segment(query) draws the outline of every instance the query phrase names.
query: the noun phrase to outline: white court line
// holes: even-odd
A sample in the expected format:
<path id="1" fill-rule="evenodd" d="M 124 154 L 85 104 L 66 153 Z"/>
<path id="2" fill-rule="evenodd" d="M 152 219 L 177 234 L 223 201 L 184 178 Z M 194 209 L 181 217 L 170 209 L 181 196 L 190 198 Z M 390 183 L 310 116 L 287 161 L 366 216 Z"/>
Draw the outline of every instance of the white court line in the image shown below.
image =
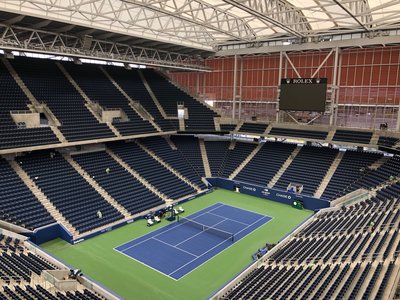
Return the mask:
<path id="1" fill-rule="evenodd" d="M 270 217 L 272 219 L 274 218 L 268 215 L 261 214 L 261 213 L 246 209 L 238 207 L 233 206 L 231 205 L 218 202 L 218 203 L 215 204 L 221 204 L 222 206 L 226 206 L 231 207 L 233 208 L 242 210 L 250 212 L 254 214 L 256 214 L 264 217 L 265 216 Z M 219 207 L 217 208 L 221 207 L 220 205 Z"/>
<path id="2" fill-rule="evenodd" d="M 188 263 L 173 272 L 169 274 L 164 273 L 161 271 L 150 266 L 143 262 L 138 260 L 133 257 L 126 254 L 122 251 L 129 249 L 120 250 L 115 249 L 121 246 L 129 243 L 138 238 L 135 238 L 128 242 L 126 242 L 112 249 L 147 267 L 154 270 L 163 275 L 176 281 L 177 281 L 191 273 L 203 265 L 223 252 L 232 246 L 236 243 L 236 241 L 221 251 L 217 253 L 205 261 L 182 276 L 176 279 L 169 275 L 176 272 L 180 269 L 188 264 Z M 217 209 L 223 206 L 226 206 L 246 211 L 262 216 L 258 220 L 244 228 L 240 231 L 235 234 L 237 234 L 245 230 L 256 223 L 267 217 L 269 220 L 244 236 L 241 238 L 243 238 L 252 233 L 260 229 L 264 225 L 270 221 L 274 219 L 273 217 L 249 210 L 233 206 L 218 202 L 211 206 L 219 204 L 220 205 L 193 218 L 194 219 Z M 190 263 L 204 255 L 219 245 L 215 246 L 193 260 Z M 172 228 L 162 232 L 160 234 L 167 232 L 177 227 L 176 225 Z M 154 237 L 146 239 L 146 241 Z M 133 245 L 135 246 L 143 242 Z M 233 220 L 228 218 L 226 219 Z M 184 225 L 182 224 L 178 226 Z M 158 236 L 159 234 L 154 236 Z M 181 250 L 183 249 L 177 248 Z M 223 242 L 219 243 L 222 244 Z M 164 227 L 160 228 L 161 229 Z"/>
<path id="3" fill-rule="evenodd" d="M 192 236 L 177 244 L 174 246 L 177 246 L 193 238 L 194 237 L 199 235 L 207 231 L 202 230 L 202 231 L 194 235 L 192 235 Z M 226 221 L 227 220 L 223 220 L 217 223 L 212 226 L 207 226 L 207 227 L 216 229 L 218 228 L 213 227 L 221 223 Z M 200 225 L 204 225 L 206 224 L 202 224 Z"/>
<path id="4" fill-rule="evenodd" d="M 135 258 L 124 253 L 114 248 L 113 250 L 114 250 L 127 257 L 147 267 L 165 276 L 170 277 L 168 278 L 175 280 L 173 281 L 177 281 L 180 279 L 176 279 L 161 271 L 141 261 L 136 259 Z"/>
<path id="5" fill-rule="evenodd" d="M 200 257 L 196 255 L 183 249 L 181 249 L 168 243 L 163 241 L 156 238 L 152 238 L 155 240 L 159 242 L 164 243 L 164 244 L 174 248 L 183 252 L 187 252 L 185 253 L 192 255 L 190 256 L 194 256 L 197 257 L 195 258 Z"/>
<path id="6" fill-rule="evenodd" d="M 185 264 L 177 269 L 171 273 L 167 274 L 169 275 L 173 274 L 189 264 L 200 258 L 209 252 L 222 244 L 228 240 L 225 240 L 211 248 L 205 252 L 197 258 Z M 262 220 L 262 219 L 266 217 L 267 216 L 262 216 L 264 217 L 260 218 L 256 221 L 244 228 L 235 234 L 238 234 L 245 230 L 251 226 Z M 190 271 L 189 273 L 199 267 L 209 260 L 216 256 L 217 255 L 214 255 L 200 265 Z M 217 254 L 221 253 L 234 244 L 234 241 L 232 244 L 223 250 L 218 253 Z M 186 276 L 188 273 L 187 273 L 183 276 Z M 259 227 L 261 227 L 260 225 Z"/>
<path id="7" fill-rule="evenodd" d="M 142 241 L 122 250 L 115 249 L 117 248 L 124 245 L 128 244 L 135 240 L 147 235 L 149 235 L 154 232 L 152 232 L 148 233 L 140 237 L 136 238 L 133 239 L 118 246 L 113 248 L 115 250 L 119 252 L 123 252 L 135 246 L 145 242 L 149 240 L 154 237 L 156 237 L 162 234 L 170 231 L 180 226 L 182 226 L 185 224 L 179 224 L 175 226 L 171 226 L 171 228 L 167 230 L 164 230 L 161 232 Z M 196 218 L 206 214 L 209 212 L 205 212 L 201 214 L 190 220 L 196 219 Z M 219 203 L 215 203 L 221 205 L 210 210 L 211 211 L 212 211 L 218 208 L 223 204 Z M 169 225 L 173 225 L 175 223 L 170 223 L 172 224 L 169 224 L 164 227 L 157 229 L 160 230 L 161 230 Z"/>
<path id="8" fill-rule="evenodd" d="M 224 217 L 220 215 L 213 213 L 209 213 L 209 214 L 223 218 L 226 220 L 229 220 L 243 225 L 247 225 L 246 226 L 250 224 L 242 222 L 229 218 L 225 217 Z"/>

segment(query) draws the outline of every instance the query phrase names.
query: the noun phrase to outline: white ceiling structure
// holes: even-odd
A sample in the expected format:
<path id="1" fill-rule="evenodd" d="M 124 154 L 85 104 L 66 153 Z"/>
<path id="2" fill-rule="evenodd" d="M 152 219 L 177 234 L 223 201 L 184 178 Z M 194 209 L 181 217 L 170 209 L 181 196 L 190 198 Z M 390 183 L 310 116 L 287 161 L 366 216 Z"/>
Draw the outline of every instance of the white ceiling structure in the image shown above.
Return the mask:
<path id="1" fill-rule="evenodd" d="M 144 63 L 168 61 L 170 65 L 180 67 L 184 63 L 195 68 L 192 59 L 195 55 L 207 56 L 218 51 L 230 50 L 226 53 L 234 54 L 236 50 L 265 46 L 272 42 L 311 43 L 332 41 L 335 37 L 356 34 L 358 38 L 369 38 L 393 36 L 394 40 L 398 38 L 400 26 L 400 0 L 1 0 L 0 5 L 0 46 L 5 47 L 5 40 L 11 50 L 11 43 L 27 46 L 34 41 L 38 52 L 58 47 L 75 48 L 80 51 L 89 38 L 93 39 L 86 52 L 91 51 L 106 58 L 108 52 L 121 61 L 135 60 Z M 251 50 L 255 53 L 262 50 Z M 75 39 L 73 43 L 67 42 Z"/>

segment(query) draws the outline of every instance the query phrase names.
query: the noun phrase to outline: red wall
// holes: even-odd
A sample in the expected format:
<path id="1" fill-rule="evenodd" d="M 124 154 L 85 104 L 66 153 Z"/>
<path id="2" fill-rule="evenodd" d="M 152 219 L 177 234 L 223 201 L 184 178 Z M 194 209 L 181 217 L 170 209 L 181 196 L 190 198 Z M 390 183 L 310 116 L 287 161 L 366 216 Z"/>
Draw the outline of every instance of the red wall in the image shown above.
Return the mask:
<path id="1" fill-rule="evenodd" d="M 341 59 L 340 75 L 338 79 L 339 89 L 339 102 L 351 104 L 377 104 L 396 105 L 400 104 L 400 47 L 385 47 L 383 48 L 342 50 L 340 55 Z M 242 65 L 242 100 L 249 101 L 276 101 L 277 95 L 277 87 L 279 80 L 279 54 L 273 54 L 238 58 L 238 71 Z M 233 90 L 233 81 L 234 57 L 216 58 L 206 60 L 206 65 L 213 70 L 209 73 L 183 72 L 171 73 L 172 78 L 180 84 L 196 93 L 198 83 L 199 93 L 207 99 L 222 100 L 232 100 Z M 294 53 L 288 55 L 301 77 L 310 77 L 330 52 L 322 52 Z M 334 52 L 315 76 L 328 78 L 328 84 L 332 84 L 334 65 Z M 298 77 L 286 59 L 282 60 L 286 66 L 282 70 L 282 77 Z M 240 91 L 240 71 L 237 73 L 237 95 Z"/>

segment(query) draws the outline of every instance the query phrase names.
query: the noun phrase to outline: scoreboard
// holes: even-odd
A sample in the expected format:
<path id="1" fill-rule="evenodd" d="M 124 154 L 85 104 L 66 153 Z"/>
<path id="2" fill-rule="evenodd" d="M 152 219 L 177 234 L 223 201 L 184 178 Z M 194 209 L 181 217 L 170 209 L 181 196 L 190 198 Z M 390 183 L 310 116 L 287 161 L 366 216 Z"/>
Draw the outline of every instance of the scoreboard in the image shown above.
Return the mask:
<path id="1" fill-rule="evenodd" d="M 285 78 L 281 80 L 279 110 L 298 111 L 307 111 L 324 112 L 325 108 L 327 87 L 327 78 Z"/>

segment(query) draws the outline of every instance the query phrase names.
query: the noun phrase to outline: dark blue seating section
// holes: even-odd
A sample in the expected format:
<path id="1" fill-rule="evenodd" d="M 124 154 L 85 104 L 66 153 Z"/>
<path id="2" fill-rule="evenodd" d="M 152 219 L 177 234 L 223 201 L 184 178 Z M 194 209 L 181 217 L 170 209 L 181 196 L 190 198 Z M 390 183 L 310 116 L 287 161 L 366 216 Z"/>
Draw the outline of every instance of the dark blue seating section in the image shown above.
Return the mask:
<path id="1" fill-rule="evenodd" d="M 150 137 L 145 139 L 141 139 L 139 142 L 152 151 L 165 162 L 175 169 L 193 183 L 197 184 L 201 188 L 205 189 L 206 187 L 200 178 L 205 174 L 199 174 L 199 170 L 194 167 L 191 163 L 187 156 L 181 154 L 182 147 L 178 150 L 173 150 L 166 140 L 162 137 Z M 196 153 L 201 157 L 200 153 Z M 197 139 L 194 141 L 197 142 Z"/>
<path id="2" fill-rule="evenodd" d="M 39 227 L 54 223 L 55 221 L 43 206 L 6 161 L 0 158 L 0 219 L 26 228 L 32 230 Z"/>
<path id="3" fill-rule="evenodd" d="M 98 193 L 58 152 L 52 159 L 48 151 L 40 151 L 18 158 L 18 162 L 21 162 L 21 166 L 61 213 L 80 233 L 92 230 L 96 228 L 119 220 L 124 217 L 104 199 Z M 99 219 L 96 214 L 99 209 L 102 213 L 103 217 Z"/>
<path id="4" fill-rule="evenodd" d="M 220 177 L 228 178 L 239 166 L 250 154 L 258 145 L 254 143 L 249 143 L 237 142 L 234 149 L 230 150 L 230 149 L 227 150 L 226 155 L 224 159 L 221 164 L 220 171 Z"/>
<path id="5" fill-rule="evenodd" d="M 253 158 L 241 171 L 234 179 L 245 182 L 253 183 L 265 186 L 268 184 L 291 154 L 296 147 L 296 144 L 291 144 L 275 142 L 266 142 Z"/>
<path id="6" fill-rule="evenodd" d="M 394 137 L 386 137 L 381 135 L 378 140 L 378 145 L 386 147 L 393 147 L 398 141 L 399 143 L 399 139 Z"/>
<path id="7" fill-rule="evenodd" d="M 168 197 L 172 199 L 176 199 L 196 193 L 194 189 L 161 165 L 152 157 L 143 150 L 134 142 L 129 143 L 119 142 L 108 145 L 112 151 L 122 159 L 126 163 L 148 181 L 152 185 Z"/>
<path id="8" fill-rule="evenodd" d="M 254 269 L 234 284 L 220 299 L 382 299 L 394 266 L 393 260 L 397 257 L 400 242 L 395 250 L 394 242 L 398 237 L 398 224 L 400 217 L 399 200 L 394 198 L 389 199 L 382 197 L 363 201 L 337 210 L 318 214 L 303 228 L 275 250 L 268 258 L 264 258 L 262 265 L 254 263 Z M 395 253 L 391 257 L 381 253 Z M 400 189 L 400 184 L 397 190 L 397 196 Z M 375 224 L 372 228 L 371 221 Z M 384 274 L 383 279 L 379 274 Z"/>
<path id="9" fill-rule="evenodd" d="M 195 170 L 199 177 L 204 177 L 205 175 L 203 162 L 200 148 L 198 139 L 192 136 L 172 136 L 171 139 L 178 149 L 186 159 L 192 167 Z"/>
<path id="10" fill-rule="evenodd" d="M 24 58 L 17 58 L 14 60 L 10 61 L 22 80 L 38 101 L 45 102 L 52 112 L 62 124 L 60 130 L 68 141 L 74 141 L 115 137 L 115 136 L 106 124 L 100 124 L 85 106 L 85 101 L 68 80 L 58 67 L 53 61 Z"/>
<path id="11" fill-rule="evenodd" d="M 281 128 L 274 127 L 270 130 L 269 135 L 282 136 L 295 137 L 307 139 L 312 139 L 325 140 L 328 134 L 328 132 L 320 131 L 295 129 Z"/>
<path id="12" fill-rule="evenodd" d="M 100 104 L 104 108 L 114 109 L 117 108 L 122 109 L 129 118 L 129 122 L 114 122 L 113 124 L 122 135 L 132 135 L 157 132 L 156 130 L 149 121 L 142 119 L 130 106 L 128 101 L 124 96 L 105 75 L 97 65 L 84 65 L 80 66 L 72 63 L 65 63 L 64 66 L 77 83 L 91 100 Z"/>
<path id="13" fill-rule="evenodd" d="M 33 274 L 40 275 L 43 270 L 52 270 L 56 269 L 53 265 L 40 257 L 32 253 L 25 248 L 19 239 L 14 238 L 0 234 L 0 274 L 1 280 L 8 282 L 11 280 L 21 283 L 22 282 L 26 283 L 31 281 L 31 277 Z"/>
<path id="14" fill-rule="evenodd" d="M 152 116 L 157 124 L 161 127 L 163 131 L 176 131 L 176 122 L 170 122 L 172 120 L 164 119 L 143 83 L 138 70 L 132 69 L 133 70 L 128 70 L 118 67 L 108 66 L 106 69 L 107 71 L 119 85 L 134 101 L 138 101 Z"/>
<path id="15" fill-rule="evenodd" d="M 362 177 L 357 181 L 349 185 L 348 190 L 354 190 L 360 188 L 367 188 L 367 189 L 378 186 L 380 184 L 389 180 L 391 175 L 396 177 L 400 175 L 400 157 L 396 155 L 392 157 L 383 164 L 376 170 L 369 171 L 366 175 Z"/>
<path id="16" fill-rule="evenodd" d="M 348 130 L 341 130 L 337 129 L 332 139 L 334 141 L 340 141 L 352 143 L 369 144 L 373 133 L 371 132 L 354 131 Z"/>
<path id="17" fill-rule="evenodd" d="M 233 131 L 236 127 L 238 125 L 234 124 L 220 124 L 220 127 L 221 131 Z"/>
<path id="18" fill-rule="evenodd" d="M 162 204 L 165 202 L 160 198 L 154 194 L 144 186 L 121 166 L 110 156 L 106 152 L 102 151 L 101 152 L 87 153 L 86 154 L 74 155 L 73 158 L 83 168 L 103 189 L 132 214 L 135 214 Z M 110 169 L 110 173 L 105 172 L 108 167 Z"/>
<path id="19" fill-rule="evenodd" d="M 18 128 L 11 116 L 10 111 L 25 111 L 29 110 L 27 105 L 30 104 L 28 99 L 15 81 L 2 62 L 0 60 L 0 149 L 4 149 L 25 147 L 59 143 L 60 142 L 49 127 L 29 128 Z"/>
<path id="20" fill-rule="evenodd" d="M 324 147 L 304 146 L 300 151 L 275 185 L 275 187 L 286 190 L 290 183 L 301 184 L 303 185 L 303 194 L 310 195 L 312 196 L 315 192 L 329 169 L 339 150 Z"/>
<path id="21" fill-rule="evenodd" d="M 251 123 L 246 123 L 246 122 L 242 124 L 238 131 L 240 132 L 253 133 L 263 134 L 265 131 L 268 125 L 269 124 Z"/>
<path id="22" fill-rule="evenodd" d="M 185 120 L 186 131 L 207 131 L 211 132 L 215 131 L 214 120 L 218 115 L 204 104 L 201 103 L 175 86 L 155 71 L 150 69 L 142 70 L 142 71 L 149 85 L 168 116 L 177 116 L 177 103 L 183 103 L 186 109 L 188 108 L 189 119 Z"/>
<path id="23" fill-rule="evenodd" d="M 225 158 L 226 158 L 228 150 L 230 143 L 229 141 L 204 141 L 206 149 L 208 159 L 211 173 L 213 177 L 219 177 L 221 173 L 221 167 L 223 164 Z"/>
<path id="24" fill-rule="evenodd" d="M 366 174 L 364 173 L 369 171 L 368 167 L 383 156 L 379 153 L 363 152 L 357 151 L 347 150 L 344 154 L 341 161 L 321 197 L 327 199 L 333 199 L 344 193 L 349 192 L 346 189 L 350 182 L 355 182 L 360 178 Z"/>

